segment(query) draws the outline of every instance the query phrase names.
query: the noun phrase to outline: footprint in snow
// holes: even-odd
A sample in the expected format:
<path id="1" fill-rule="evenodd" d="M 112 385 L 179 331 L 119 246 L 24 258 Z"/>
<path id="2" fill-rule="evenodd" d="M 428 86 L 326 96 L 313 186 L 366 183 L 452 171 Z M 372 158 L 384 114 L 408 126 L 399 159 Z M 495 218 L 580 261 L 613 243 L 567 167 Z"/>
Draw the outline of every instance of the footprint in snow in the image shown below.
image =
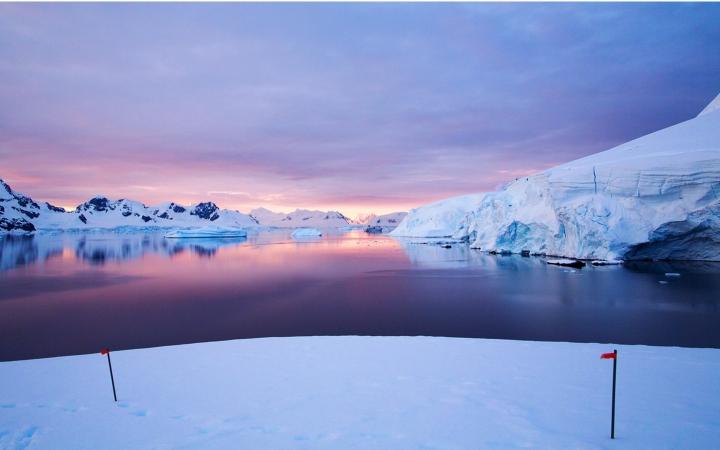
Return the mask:
<path id="1" fill-rule="evenodd" d="M 34 435 L 38 432 L 38 427 L 32 426 L 22 431 L 15 440 L 14 448 L 17 450 L 24 450 L 28 448 L 32 443 Z"/>

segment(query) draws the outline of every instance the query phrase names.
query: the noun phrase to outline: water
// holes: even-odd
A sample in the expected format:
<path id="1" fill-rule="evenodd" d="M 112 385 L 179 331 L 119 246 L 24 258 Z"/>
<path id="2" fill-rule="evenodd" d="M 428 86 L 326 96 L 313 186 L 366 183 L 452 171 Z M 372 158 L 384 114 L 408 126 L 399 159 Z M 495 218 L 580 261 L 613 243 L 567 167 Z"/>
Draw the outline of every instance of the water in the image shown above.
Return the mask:
<path id="1" fill-rule="evenodd" d="M 296 243 L 286 233 L 265 233 L 244 239 L 210 240 L 165 240 L 161 234 L 64 233 L 31 237 L 6 237 L 0 241 L 0 361 L 98 352 L 103 346 L 116 350 L 216 340 L 276 336 L 333 335 L 422 335 L 709 347 L 720 348 L 720 265 L 713 263 L 640 263 L 617 267 L 592 267 L 576 270 L 547 265 L 542 258 L 488 255 L 459 244 L 446 248 L 357 232 Z"/>

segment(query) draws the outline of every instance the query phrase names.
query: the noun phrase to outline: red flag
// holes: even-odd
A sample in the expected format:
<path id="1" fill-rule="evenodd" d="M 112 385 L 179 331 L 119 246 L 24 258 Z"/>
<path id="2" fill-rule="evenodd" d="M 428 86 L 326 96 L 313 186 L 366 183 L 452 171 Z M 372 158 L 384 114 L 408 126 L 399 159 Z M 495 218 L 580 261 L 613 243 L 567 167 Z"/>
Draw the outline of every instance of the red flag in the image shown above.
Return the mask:
<path id="1" fill-rule="evenodd" d="M 111 351 L 107 348 L 103 348 L 102 350 L 101 348 L 101 355 L 105 355 L 109 353 Z"/>
<path id="2" fill-rule="evenodd" d="M 616 354 L 613 352 L 609 353 L 605 353 L 601 355 L 601 359 L 614 359 L 616 358 Z"/>

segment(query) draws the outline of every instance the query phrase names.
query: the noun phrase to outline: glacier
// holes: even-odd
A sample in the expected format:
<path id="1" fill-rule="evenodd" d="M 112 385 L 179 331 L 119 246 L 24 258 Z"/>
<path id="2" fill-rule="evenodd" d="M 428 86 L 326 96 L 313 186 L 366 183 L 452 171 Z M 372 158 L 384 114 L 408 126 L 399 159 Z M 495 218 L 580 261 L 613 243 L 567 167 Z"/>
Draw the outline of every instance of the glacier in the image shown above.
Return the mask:
<path id="1" fill-rule="evenodd" d="M 457 197 L 413 209 L 390 235 L 400 237 L 448 237 L 468 241 L 472 248 L 501 253 L 527 252 L 570 258 L 597 260 L 671 259 L 680 260 L 720 260 L 720 95 L 696 117 L 612 148 L 511 182 L 497 191 Z"/>

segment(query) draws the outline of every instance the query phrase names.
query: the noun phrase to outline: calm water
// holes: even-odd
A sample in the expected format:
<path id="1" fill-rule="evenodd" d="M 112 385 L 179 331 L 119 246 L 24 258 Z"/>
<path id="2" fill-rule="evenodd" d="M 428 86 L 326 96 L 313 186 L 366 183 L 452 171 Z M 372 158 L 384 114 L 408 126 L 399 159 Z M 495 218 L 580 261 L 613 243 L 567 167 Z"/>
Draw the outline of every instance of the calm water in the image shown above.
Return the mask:
<path id="1" fill-rule="evenodd" d="M 238 338 L 309 335 L 426 335 L 712 347 L 720 348 L 720 265 L 711 263 L 640 264 L 575 270 L 546 265 L 544 259 L 487 255 L 457 243 L 451 249 L 356 233 L 296 243 L 283 233 L 269 233 L 242 239 L 218 240 L 165 240 L 161 234 L 62 234 L 0 239 L 0 361 L 97 352 L 101 348 L 123 349 Z M 681 277 L 666 277 L 667 272 L 678 272 Z"/>

